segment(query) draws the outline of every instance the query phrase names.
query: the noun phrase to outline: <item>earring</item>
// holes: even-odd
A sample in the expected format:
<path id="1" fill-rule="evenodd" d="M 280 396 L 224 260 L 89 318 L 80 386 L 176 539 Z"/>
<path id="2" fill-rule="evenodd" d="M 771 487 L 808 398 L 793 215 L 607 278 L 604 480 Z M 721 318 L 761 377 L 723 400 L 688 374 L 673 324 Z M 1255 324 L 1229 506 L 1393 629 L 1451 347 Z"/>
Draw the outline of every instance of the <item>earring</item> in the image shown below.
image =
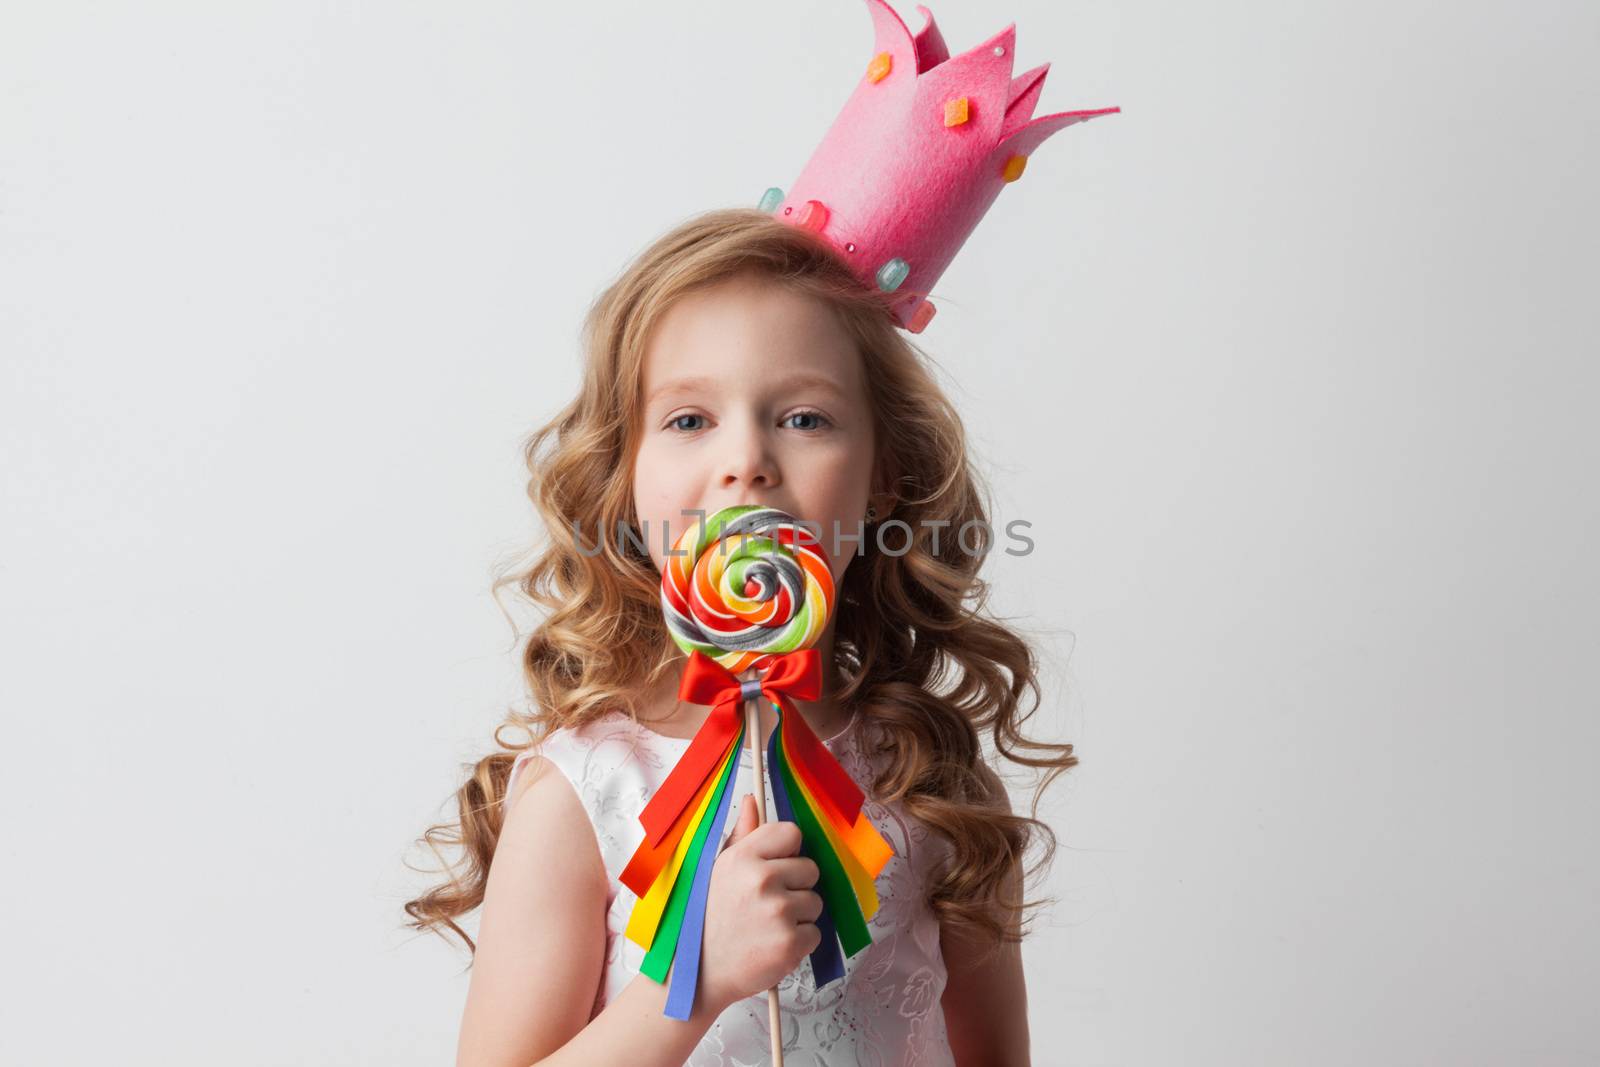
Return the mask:
<path id="1" fill-rule="evenodd" d="M 869 522 L 875 521 L 877 513 L 875 507 L 869 503 L 866 514 L 866 520 Z"/>

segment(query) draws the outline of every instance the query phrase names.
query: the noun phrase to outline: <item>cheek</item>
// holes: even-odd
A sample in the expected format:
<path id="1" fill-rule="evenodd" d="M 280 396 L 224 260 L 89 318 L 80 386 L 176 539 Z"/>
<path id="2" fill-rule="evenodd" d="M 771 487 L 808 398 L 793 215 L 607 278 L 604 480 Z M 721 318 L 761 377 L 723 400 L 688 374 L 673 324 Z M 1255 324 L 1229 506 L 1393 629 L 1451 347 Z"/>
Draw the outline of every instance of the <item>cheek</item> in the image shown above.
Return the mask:
<path id="1" fill-rule="evenodd" d="M 641 509 L 658 510 L 664 501 L 670 499 L 674 482 L 674 466 L 655 450 L 646 446 L 641 449 L 636 458 L 633 470 L 633 481 L 636 500 Z"/>
<path id="2" fill-rule="evenodd" d="M 657 496 L 659 492 L 659 483 L 652 457 L 647 448 L 641 448 L 635 457 L 631 471 L 633 504 L 637 525 L 644 538 L 652 559 L 659 571 L 661 565 L 655 532 L 657 528 L 659 507 Z"/>
<path id="3" fill-rule="evenodd" d="M 857 450 L 847 450 L 831 457 L 814 469 L 813 484 L 819 501 L 843 521 L 864 513 L 865 503 L 870 490 L 870 469 Z"/>
<path id="4" fill-rule="evenodd" d="M 829 556 L 836 581 L 842 581 L 846 570 L 858 557 L 858 542 L 851 540 L 858 532 L 868 541 L 872 536 L 872 528 L 865 525 L 864 518 L 870 487 L 870 468 L 862 461 L 860 450 L 852 450 L 849 454 L 838 457 L 827 465 L 817 469 L 818 478 L 811 499 L 824 528 L 823 539 L 825 553 Z M 838 533 L 835 551 L 835 523 Z"/>
<path id="5" fill-rule="evenodd" d="M 634 504 L 639 523 L 657 572 L 665 566 L 664 544 L 670 544 L 692 519 L 680 516 L 681 509 L 694 507 L 696 502 L 688 488 L 681 462 L 672 462 L 644 447 L 638 454 L 633 468 Z"/>

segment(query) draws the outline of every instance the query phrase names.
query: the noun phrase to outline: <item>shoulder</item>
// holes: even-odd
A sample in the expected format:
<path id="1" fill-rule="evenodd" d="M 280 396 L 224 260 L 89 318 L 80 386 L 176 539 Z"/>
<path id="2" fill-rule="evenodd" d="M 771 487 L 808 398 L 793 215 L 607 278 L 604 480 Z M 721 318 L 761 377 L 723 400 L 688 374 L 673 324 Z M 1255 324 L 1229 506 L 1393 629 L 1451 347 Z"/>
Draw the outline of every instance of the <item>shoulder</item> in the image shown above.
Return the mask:
<path id="1" fill-rule="evenodd" d="M 565 779 L 565 789 L 576 798 L 578 809 L 586 816 L 607 870 L 617 878 L 644 833 L 636 818 L 676 759 L 624 712 L 611 712 L 587 723 L 555 729 L 532 744 L 515 758 L 503 799 L 505 817 L 509 820 L 526 791 L 536 790 L 535 780 Z"/>
<path id="2" fill-rule="evenodd" d="M 487 1062 L 493 1050 L 526 1047 L 530 1040 L 545 1048 L 558 1047 L 586 1024 L 602 974 L 607 941 L 608 875 L 581 802 L 551 759 L 524 751 L 514 766 L 520 771 L 505 799 L 505 815 L 488 870 L 460 1041 L 459 1062 Z"/>
<path id="3" fill-rule="evenodd" d="M 514 757 L 501 801 L 502 829 L 501 847 L 518 840 L 526 845 L 531 838 L 538 838 L 541 851 L 556 843 L 568 847 L 578 844 L 584 854 L 594 849 L 587 841 L 591 820 L 585 800 L 586 761 L 582 758 L 583 740 L 590 727 L 561 727 L 536 740 Z"/>
<path id="4" fill-rule="evenodd" d="M 504 923 L 506 911 L 521 916 L 523 909 L 515 903 L 541 899 L 569 919 L 586 910 L 590 901 L 606 899 L 607 870 L 583 802 L 556 762 L 529 748 L 518 756 L 503 802 L 503 821 L 495 845 L 486 888 L 484 921 L 487 927 Z"/>
<path id="5" fill-rule="evenodd" d="M 604 883 L 605 873 L 587 812 L 580 796 L 555 762 L 535 753 L 525 752 L 519 757 L 503 803 L 504 818 L 495 850 L 495 866 L 500 866 L 503 858 L 518 857 L 518 861 L 532 861 L 537 867 L 556 857 L 569 861 L 563 864 L 570 880 Z M 579 857 L 583 862 L 570 862 Z"/>
<path id="6" fill-rule="evenodd" d="M 505 812 L 509 812 L 523 790 L 529 788 L 534 778 L 548 775 L 552 770 L 567 779 L 586 806 L 613 784 L 630 761 L 636 759 L 639 740 L 638 728 L 626 715 L 614 712 L 587 723 L 554 729 L 517 754 L 511 769 L 503 802 Z"/>
<path id="7" fill-rule="evenodd" d="M 502 825 L 494 850 L 489 883 L 502 885 L 502 896 L 512 884 L 524 890 L 542 881 L 548 888 L 569 891 L 555 894 L 563 900 L 604 899 L 608 875 L 589 809 L 583 798 L 581 774 L 574 776 L 566 751 L 571 740 L 559 730 L 517 754 L 502 801 Z"/>

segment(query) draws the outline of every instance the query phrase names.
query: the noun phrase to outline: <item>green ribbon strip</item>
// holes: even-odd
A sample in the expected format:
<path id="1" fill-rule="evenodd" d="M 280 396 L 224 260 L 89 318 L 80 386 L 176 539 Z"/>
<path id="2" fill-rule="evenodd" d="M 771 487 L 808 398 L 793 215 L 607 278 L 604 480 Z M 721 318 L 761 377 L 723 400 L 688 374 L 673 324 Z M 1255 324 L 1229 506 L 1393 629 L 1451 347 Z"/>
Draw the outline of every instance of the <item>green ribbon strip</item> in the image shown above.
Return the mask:
<path id="1" fill-rule="evenodd" d="M 778 757 L 778 768 L 809 855 L 818 863 L 820 875 L 818 889 L 833 920 L 846 956 L 852 956 L 871 943 L 871 938 L 848 876 L 798 784 L 790 767 L 784 745 L 776 745 Z"/>

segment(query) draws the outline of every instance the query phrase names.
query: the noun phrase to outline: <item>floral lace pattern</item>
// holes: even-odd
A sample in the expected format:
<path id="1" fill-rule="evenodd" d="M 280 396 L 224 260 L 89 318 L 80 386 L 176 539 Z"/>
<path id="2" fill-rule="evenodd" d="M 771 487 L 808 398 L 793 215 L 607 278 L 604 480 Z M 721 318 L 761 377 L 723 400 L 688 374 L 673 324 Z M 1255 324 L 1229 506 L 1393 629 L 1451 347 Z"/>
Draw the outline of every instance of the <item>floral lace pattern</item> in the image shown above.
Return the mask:
<path id="1" fill-rule="evenodd" d="M 858 713 L 841 733 L 823 742 L 867 797 L 862 810 L 895 851 L 875 882 L 881 904 L 868 924 L 873 943 L 844 961 L 845 976 L 817 991 L 807 960 L 779 983 L 785 1067 L 953 1067 L 941 1002 L 946 980 L 937 921 L 924 903 L 922 890 L 931 868 L 949 855 L 944 841 L 896 805 L 880 805 L 868 793 L 875 773 L 862 738 L 871 726 Z M 530 757 L 540 754 L 556 765 L 571 782 L 592 824 L 609 879 L 605 970 L 590 1015 L 591 1019 L 636 976 L 646 953 L 623 935 L 636 896 L 618 878 L 644 834 L 637 815 L 688 747 L 690 741 L 658 734 L 618 712 L 579 729 L 559 729 L 520 755 L 512 771 L 511 786 Z M 753 1067 L 770 1062 L 768 995 L 763 992 L 726 1008 L 685 1063 L 685 1067 Z M 753 767 L 746 747 L 741 755 L 724 841 L 743 795 L 749 793 Z M 769 786 L 766 792 L 769 818 L 777 811 Z"/>

